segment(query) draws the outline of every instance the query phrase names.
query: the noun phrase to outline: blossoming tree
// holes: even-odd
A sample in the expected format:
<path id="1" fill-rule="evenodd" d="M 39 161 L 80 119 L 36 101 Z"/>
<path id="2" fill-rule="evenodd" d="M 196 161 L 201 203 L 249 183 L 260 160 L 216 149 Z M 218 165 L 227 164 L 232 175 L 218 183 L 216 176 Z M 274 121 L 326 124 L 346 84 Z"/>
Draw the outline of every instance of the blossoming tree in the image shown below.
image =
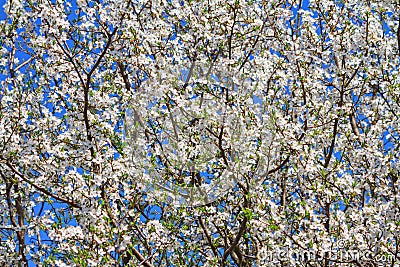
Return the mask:
<path id="1" fill-rule="evenodd" d="M 399 178 L 400 137 L 399 132 L 400 98 L 399 80 L 400 32 L 399 3 L 395 1 L 312 0 L 308 1 L 208 0 L 154 0 L 38 1 L 9 0 L 4 3 L 0 39 L 0 261 L 2 266 L 375 266 L 398 266 L 400 260 L 399 231 L 400 227 Z"/>

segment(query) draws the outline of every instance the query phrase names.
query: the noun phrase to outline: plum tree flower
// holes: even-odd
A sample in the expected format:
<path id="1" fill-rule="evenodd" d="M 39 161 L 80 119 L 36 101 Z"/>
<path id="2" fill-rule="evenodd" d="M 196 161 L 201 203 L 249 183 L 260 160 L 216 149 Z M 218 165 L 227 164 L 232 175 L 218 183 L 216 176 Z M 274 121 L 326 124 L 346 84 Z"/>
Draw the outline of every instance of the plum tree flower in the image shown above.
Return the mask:
<path id="1" fill-rule="evenodd" d="M 400 49 L 399 4 L 395 1 L 312 0 L 308 1 L 210 0 L 151 0 L 45 1 L 5 0 L 0 14 L 0 266 L 379 266 L 396 266 L 400 264 L 399 135 L 400 93 L 399 81 Z"/>

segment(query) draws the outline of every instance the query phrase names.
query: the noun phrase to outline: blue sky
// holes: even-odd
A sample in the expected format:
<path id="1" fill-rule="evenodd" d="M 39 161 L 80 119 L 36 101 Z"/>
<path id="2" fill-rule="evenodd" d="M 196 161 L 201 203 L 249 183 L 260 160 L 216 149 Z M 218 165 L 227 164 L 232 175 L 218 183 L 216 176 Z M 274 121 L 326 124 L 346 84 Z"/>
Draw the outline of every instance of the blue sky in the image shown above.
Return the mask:
<path id="1" fill-rule="evenodd" d="M 4 11 L 3 5 L 4 5 L 6 1 L 4 0 L 0 0 L 0 20 L 4 20 L 6 17 L 6 15 Z"/>

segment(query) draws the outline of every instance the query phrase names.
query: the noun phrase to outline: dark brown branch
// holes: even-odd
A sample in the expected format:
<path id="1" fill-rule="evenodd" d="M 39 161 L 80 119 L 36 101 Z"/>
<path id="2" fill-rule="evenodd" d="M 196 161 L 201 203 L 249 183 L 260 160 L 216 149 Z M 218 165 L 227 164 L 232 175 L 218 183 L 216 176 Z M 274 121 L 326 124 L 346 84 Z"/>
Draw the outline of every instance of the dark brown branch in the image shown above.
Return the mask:
<path id="1" fill-rule="evenodd" d="M 21 173 L 17 170 L 9 163 L 6 160 L 2 159 L 9 168 L 25 182 L 32 186 L 33 187 L 40 192 L 57 200 L 67 204 L 75 208 L 81 208 L 81 206 L 75 202 L 71 201 L 72 200 L 65 199 L 56 195 L 45 189 L 40 187 L 32 182 L 28 179 Z"/>
<path id="2" fill-rule="evenodd" d="M 351 113 L 349 117 L 351 126 L 352 128 L 353 133 L 358 136 L 360 136 L 360 134 L 357 124 L 356 120 L 355 115 L 354 113 Z"/>
<path id="3" fill-rule="evenodd" d="M 398 25 L 399 23 L 397 31 L 397 38 L 398 48 L 399 54 L 400 52 L 400 18 L 399 16 Z"/>
<path id="4" fill-rule="evenodd" d="M 208 231 L 208 230 L 205 225 L 202 219 L 201 218 L 200 216 L 199 219 L 198 218 L 201 227 L 202 227 L 204 233 L 207 239 L 207 240 L 209 243 L 215 257 L 218 257 L 219 255 L 212 241 L 211 236 Z"/>
<path id="5" fill-rule="evenodd" d="M 133 247 L 131 247 L 131 250 L 133 254 L 136 258 L 136 259 L 140 261 L 140 266 L 150 267 L 154 267 L 149 261 L 150 258 L 145 258 L 138 250 Z M 128 252 L 128 254 L 127 256 L 123 258 L 123 266 L 127 265 L 130 261 L 132 257 L 131 256 Z"/>
<path id="6" fill-rule="evenodd" d="M 340 119 L 336 118 L 334 124 L 333 135 L 330 147 L 329 146 L 329 151 L 327 157 L 325 159 L 324 167 L 327 168 L 331 159 L 333 152 L 335 144 L 337 132 L 338 124 L 339 120 Z"/>
<path id="7" fill-rule="evenodd" d="M 239 231 L 236 236 L 235 240 L 233 242 L 230 246 L 224 253 L 222 261 L 224 263 L 228 257 L 232 252 L 234 249 L 238 244 L 246 228 L 248 219 L 246 218 L 248 217 L 244 217 L 244 218 L 240 226 Z"/>
<path id="8" fill-rule="evenodd" d="M 18 184 L 13 183 L 2 174 L 4 173 L 0 173 L 2 177 L 6 184 L 6 201 L 8 206 L 9 212 L 9 216 L 12 226 L 16 228 L 19 227 L 19 231 L 15 229 L 19 245 L 19 250 L 18 252 L 22 259 L 22 260 L 18 266 L 22 266 L 22 261 L 26 267 L 28 266 L 28 262 L 25 253 L 25 247 L 26 249 L 25 240 L 24 217 L 24 210 L 22 206 L 22 202 L 21 197 L 18 193 Z M 14 208 L 12 203 L 11 190 L 14 184 L 14 191 L 18 194 L 15 200 L 15 207 L 17 212 L 18 218 L 18 224 L 15 218 Z"/>

